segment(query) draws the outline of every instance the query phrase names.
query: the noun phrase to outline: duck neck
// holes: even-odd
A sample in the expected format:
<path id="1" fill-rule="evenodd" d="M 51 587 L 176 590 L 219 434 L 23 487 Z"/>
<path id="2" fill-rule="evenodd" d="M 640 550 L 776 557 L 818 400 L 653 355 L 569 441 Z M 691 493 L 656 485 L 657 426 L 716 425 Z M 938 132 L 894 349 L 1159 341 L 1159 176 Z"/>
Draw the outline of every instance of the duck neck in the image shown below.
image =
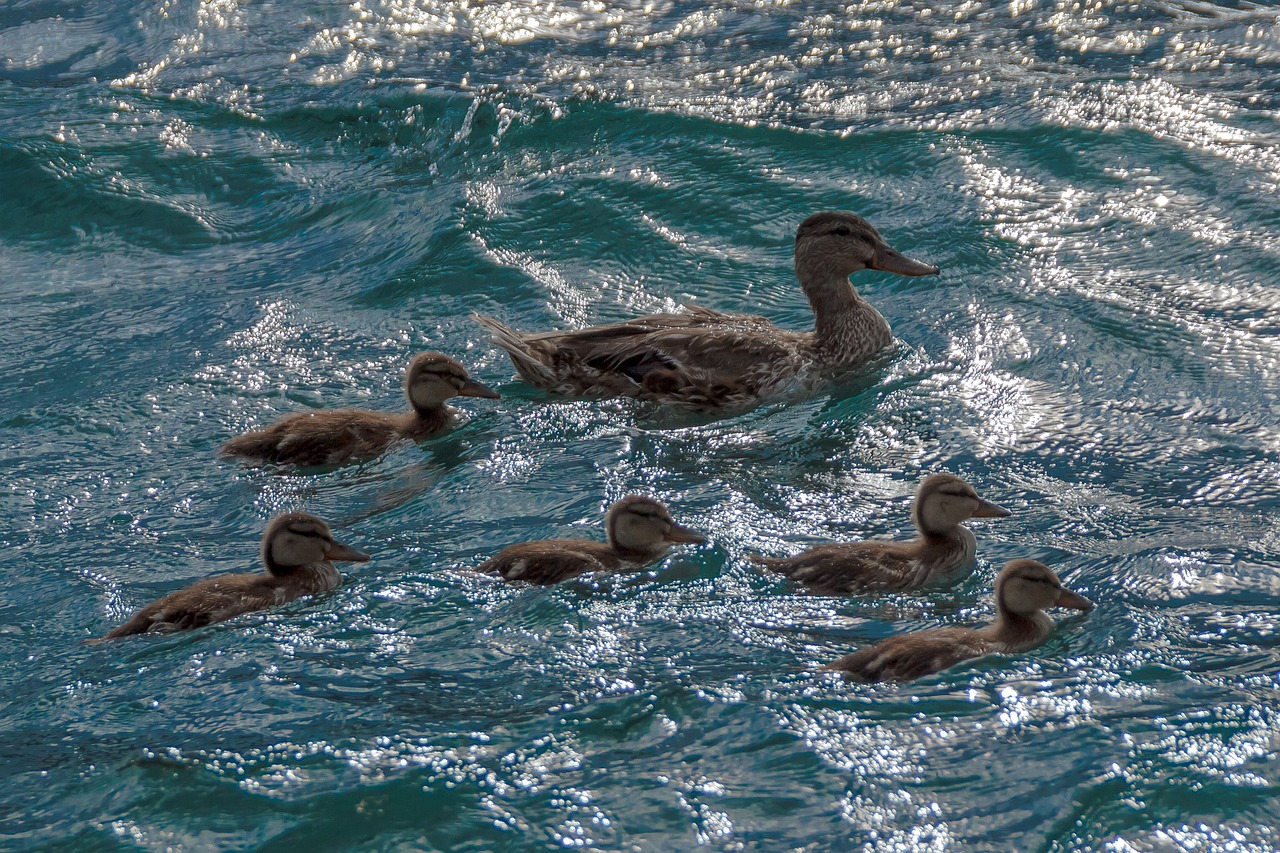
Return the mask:
<path id="1" fill-rule="evenodd" d="M 917 586 L 946 579 L 951 575 L 969 568 L 973 565 L 976 552 L 976 540 L 971 532 L 960 524 L 945 531 L 933 531 L 919 526 L 917 541 L 919 572 L 913 584 Z"/>
<path id="2" fill-rule="evenodd" d="M 325 561 L 297 566 L 285 566 L 268 559 L 267 568 L 271 576 L 284 583 L 301 587 L 312 593 L 334 589 L 341 585 L 341 575 L 331 562 Z"/>
<path id="3" fill-rule="evenodd" d="M 976 553 L 976 540 L 972 532 L 962 525 L 956 525 L 943 530 L 932 530 L 922 526 L 918 526 L 918 538 L 926 550 L 937 550 L 958 551 L 969 557 L 973 557 Z"/>
<path id="4" fill-rule="evenodd" d="M 1016 613 L 1008 609 L 1002 602 L 999 606 L 996 621 L 983 630 L 992 641 L 999 643 L 1006 652 L 1019 651 L 1033 648 L 1045 640 L 1052 632 L 1054 624 L 1051 618 L 1040 609 L 1028 614 Z"/>
<path id="5" fill-rule="evenodd" d="M 815 316 L 815 344 L 824 360 L 838 363 L 864 360 L 890 343 L 892 338 L 888 324 L 880 313 L 858 294 L 843 271 L 825 264 L 797 261 L 797 274 Z"/>
<path id="6" fill-rule="evenodd" d="M 653 549 L 643 549 L 635 548 L 619 543 L 617 539 L 613 527 L 614 523 L 611 518 L 606 527 L 606 540 L 608 548 L 620 559 L 632 562 L 648 562 L 658 559 L 671 549 L 664 543 L 660 543 Z"/>
<path id="7" fill-rule="evenodd" d="M 631 562 L 650 562 L 656 560 L 665 554 L 670 549 L 664 545 L 659 545 L 656 549 L 646 550 L 629 547 L 618 543 L 612 535 L 607 535 L 607 544 L 611 551 L 620 559 Z"/>
<path id="8" fill-rule="evenodd" d="M 453 418 L 453 411 L 445 402 L 428 405 L 422 405 L 410 400 L 412 410 L 404 425 L 404 433 L 410 436 L 424 436 L 437 432 L 447 426 Z"/>

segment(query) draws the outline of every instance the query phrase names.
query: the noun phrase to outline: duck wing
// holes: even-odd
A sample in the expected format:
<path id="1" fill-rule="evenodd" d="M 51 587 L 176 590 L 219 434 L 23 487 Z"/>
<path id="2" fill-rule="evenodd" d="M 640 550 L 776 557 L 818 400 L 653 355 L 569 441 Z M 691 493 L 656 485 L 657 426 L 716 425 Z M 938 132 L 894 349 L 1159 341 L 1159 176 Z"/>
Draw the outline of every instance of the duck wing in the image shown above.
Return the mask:
<path id="1" fill-rule="evenodd" d="M 781 329 L 763 317 L 693 308 L 686 313 L 663 313 L 581 330 L 520 334 L 490 317 L 476 315 L 477 320 L 494 332 L 494 341 L 507 350 L 523 379 L 545 390 L 573 396 L 626 396 L 710 408 L 745 402 L 777 392 L 778 387 L 793 381 L 808 365 L 803 353 L 809 335 Z"/>
<path id="2" fill-rule="evenodd" d="M 536 584 L 549 585 L 586 573 L 620 568 L 622 562 L 606 544 L 585 540 L 564 539 L 529 542 L 509 546 L 478 567 L 476 571 L 496 574 L 509 581 L 522 581 Z"/>
<path id="3" fill-rule="evenodd" d="M 753 560 L 767 569 L 787 576 L 816 593 L 827 595 L 845 595 L 876 590 L 901 590 L 914 588 L 921 572 L 915 549 L 904 543 L 882 542 L 856 542 L 819 545 L 792 557 L 774 558 L 754 556 Z"/>
<path id="4" fill-rule="evenodd" d="M 961 662 L 983 656 L 995 650 L 994 645 L 976 630 L 960 627 L 945 627 L 895 636 L 840 658 L 825 666 L 867 682 L 890 681 L 908 681 L 947 669 Z"/>

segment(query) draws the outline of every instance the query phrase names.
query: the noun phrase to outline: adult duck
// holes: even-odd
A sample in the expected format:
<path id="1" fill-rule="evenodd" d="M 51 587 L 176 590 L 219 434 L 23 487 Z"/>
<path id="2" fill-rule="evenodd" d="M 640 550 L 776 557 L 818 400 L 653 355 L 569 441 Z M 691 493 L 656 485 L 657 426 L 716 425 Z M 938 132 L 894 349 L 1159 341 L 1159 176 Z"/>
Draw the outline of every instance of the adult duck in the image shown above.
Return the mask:
<path id="1" fill-rule="evenodd" d="M 909 590 L 956 581 L 968 575 L 975 565 L 976 539 L 962 523 L 971 518 L 1001 518 L 1011 515 L 1008 510 L 978 496 L 976 490 L 962 479 L 952 474 L 938 473 L 926 477 L 918 488 L 912 507 L 912 517 L 919 535 L 908 542 L 868 541 L 819 545 L 792 557 L 771 558 L 752 555 L 751 559 L 771 571 L 783 574 L 820 594 L 843 595 L 875 590 Z"/>
<path id="2" fill-rule="evenodd" d="M 137 611 L 130 619 L 100 638 L 106 640 L 137 634 L 170 632 L 193 629 L 287 602 L 303 596 L 331 590 L 341 585 L 342 578 L 333 561 L 369 561 L 369 555 L 335 540 L 327 524 L 316 516 L 301 512 L 292 512 L 275 517 L 266 528 L 261 542 L 261 558 L 267 572 L 230 574 L 207 578 L 164 597 Z"/>
<path id="3" fill-rule="evenodd" d="M 478 567 L 476 571 L 496 574 L 507 580 L 549 585 L 586 573 L 598 571 L 614 571 L 642 566 L 660 559 L 668 553 L 673 545 L 681 543 L 701 544 L 707 540 L 704 535 L 676 523 L 665 505 L 649 497 L 632 495 L 615 502 L 609 509 L 605 519 L 606 542 L 581 539 L 540 540 L 510 545 Z"/>
<path id="4" fill-rule="evenodd" d="M 376 457 L 399 440 L 421 441 L 445 432 L 456 423 L 456 411 L 446 403 L 449 399 L 460 396 L 498 399 L 500 394 L 470 377 L 461 363 L 438 352 L 425 352 L 414 358 L 405 374 L 404 391 L 411 409 L 404 413 L 378 412 L 347 408 L 294 413 L 281 418 L 263 429 L 250 432 L 229 440 L 220 448 L 222 458 L 238 457 L 252 462 L 307 466 L 337 465 Z"/>
<path id="5" fill-rule="evenodd" d="M 692 307 L 686 312 L 653 314 L 624 322 L 571 331 L 519 333 L 488 315 L 476 314 L 474 318 L 493 333 L 493 340 L 508 352 L 519 375 L 540 389 L 567 396 L 627 396 L 700 410 L 742 407 L 804 387 L 864 364 L 893 341 L 887 320 L 852 288 L 849 275 L 869 268 L 909 276 L 937 274 L 939 268 L 907 257 L 891 248 L 876 230 L 860 216 L 846 211 L 827 211 L 809 216 L 797 229 L 795 248 L 795 272 L 815 314 L 814 332 L 784 330 L 763 317 Z"/>
<path id="6" fill-rule="evenodd" d="M 961 662 L 994 653 L 1011 654 L 1035 648 L 1051 635 L 1056 625 L 1044 610 L 1053 606 L 1083 611 L 1092 610 L 1092 602 L 1063 586 L 1056 574 L 1044 564 L 1028 559 L 1017 559 L 1007 563 L 998 577 L 995 588 L 997 616 L 993 623 L 978 629 L 954 626 L 926 630 L 895 636 L 836 660 L 825 667 L 862 681 L 906 681 L 944 670 Z"/>

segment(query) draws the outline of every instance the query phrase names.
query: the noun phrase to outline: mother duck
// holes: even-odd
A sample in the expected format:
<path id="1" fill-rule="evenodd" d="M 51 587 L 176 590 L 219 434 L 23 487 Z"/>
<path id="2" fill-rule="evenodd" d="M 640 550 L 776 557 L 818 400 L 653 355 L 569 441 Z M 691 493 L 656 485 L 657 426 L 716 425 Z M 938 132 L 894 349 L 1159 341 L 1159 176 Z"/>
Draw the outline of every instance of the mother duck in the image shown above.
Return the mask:
<path id="1" fill-rule="evenodd" d="M 912 277 L 939 273 L 938 268 L 904 256 L 890 247 L 871 224 L 850 211 L 826 211 L 807 217 L 796 230 L 795 271 L 815 315 L 815 331 L 800 332 L 779 328 L 764 317 L 692 307 L 686 312 L 653 314 L 628 321 L 573 331 L 519 333 L 490 316 L 478 314 L 474 318 L 493 333 L 493 341 L 507 350 L 520 376 L 538 388 L 561 395 L 602 397 L 626 396 L 700 410 L 747 406 L 860 366 L 890 344 L 893 336 L 884 317 L 854 290 L 848 276 L 868 268 Z"/>

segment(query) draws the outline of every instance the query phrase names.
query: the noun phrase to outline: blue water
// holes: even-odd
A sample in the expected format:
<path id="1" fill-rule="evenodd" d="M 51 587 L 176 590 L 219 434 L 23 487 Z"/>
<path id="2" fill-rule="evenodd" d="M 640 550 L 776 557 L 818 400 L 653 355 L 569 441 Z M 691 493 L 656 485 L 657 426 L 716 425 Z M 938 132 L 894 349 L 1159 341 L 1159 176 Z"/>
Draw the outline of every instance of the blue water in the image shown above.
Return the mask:
<path id="1" fill-rule="evenodd" d="M 758 4 L 172 0 L 6 0 L 0 7 L 0 415 L 5 489 L 0 494 L 0 846 L 16 849 L 511 850 L 1277 850 L 1280 818 L 1280 14 L 1267 4 L 1191 2 Z M 717 420 L 673 417 L 621 401 L 553 402 L 520 382 L 468 315 L 483 310 L 523 329 L 580 326 L 691 302 L 804 327 L 812 320 L 790 268 L 797 222 L 826 207 L 860 211 L 902 251 L 943 268 L 935 279 L 859 274 L 855 283 L 890 321 L 902 347 L 883 367 L 830 392 Z M 818 540 L 909 536 L 909 494 L 931 470 L 956 471 L 1015 515 L 976 524 L 980 567 L 958 590 L 836 600 L 805 594 L 750 567 L 747 552 L 789 553 Z M 398 407 L 402 367 L 426 347 L 456 355 L 506 399 L 461 402 L 468 421 L 452 435 L 353 468 L 287 475 L 216 461 L 215 448 L 231 435 L 310 405 Z M 990 582 L 1005 559 L 1041 558 L 1099 606 L 1031 654 L 980 661 L 909 685 L 860 686 L 815 673 L 814 666 L 893 632 L 991 617 Z M 254 570 L 264 520 L 293 507 L 329 518 L 343 539 L 374 554 L 337 592 L 192 633 L 85 646 L 149 600 L 213 573 Z M 537 589 L 493 584 L 459 571 L 514 540 L 596 534 L 604 505 L 631 491 L 653 493 L 714 540 L 646 571 Z"/>

